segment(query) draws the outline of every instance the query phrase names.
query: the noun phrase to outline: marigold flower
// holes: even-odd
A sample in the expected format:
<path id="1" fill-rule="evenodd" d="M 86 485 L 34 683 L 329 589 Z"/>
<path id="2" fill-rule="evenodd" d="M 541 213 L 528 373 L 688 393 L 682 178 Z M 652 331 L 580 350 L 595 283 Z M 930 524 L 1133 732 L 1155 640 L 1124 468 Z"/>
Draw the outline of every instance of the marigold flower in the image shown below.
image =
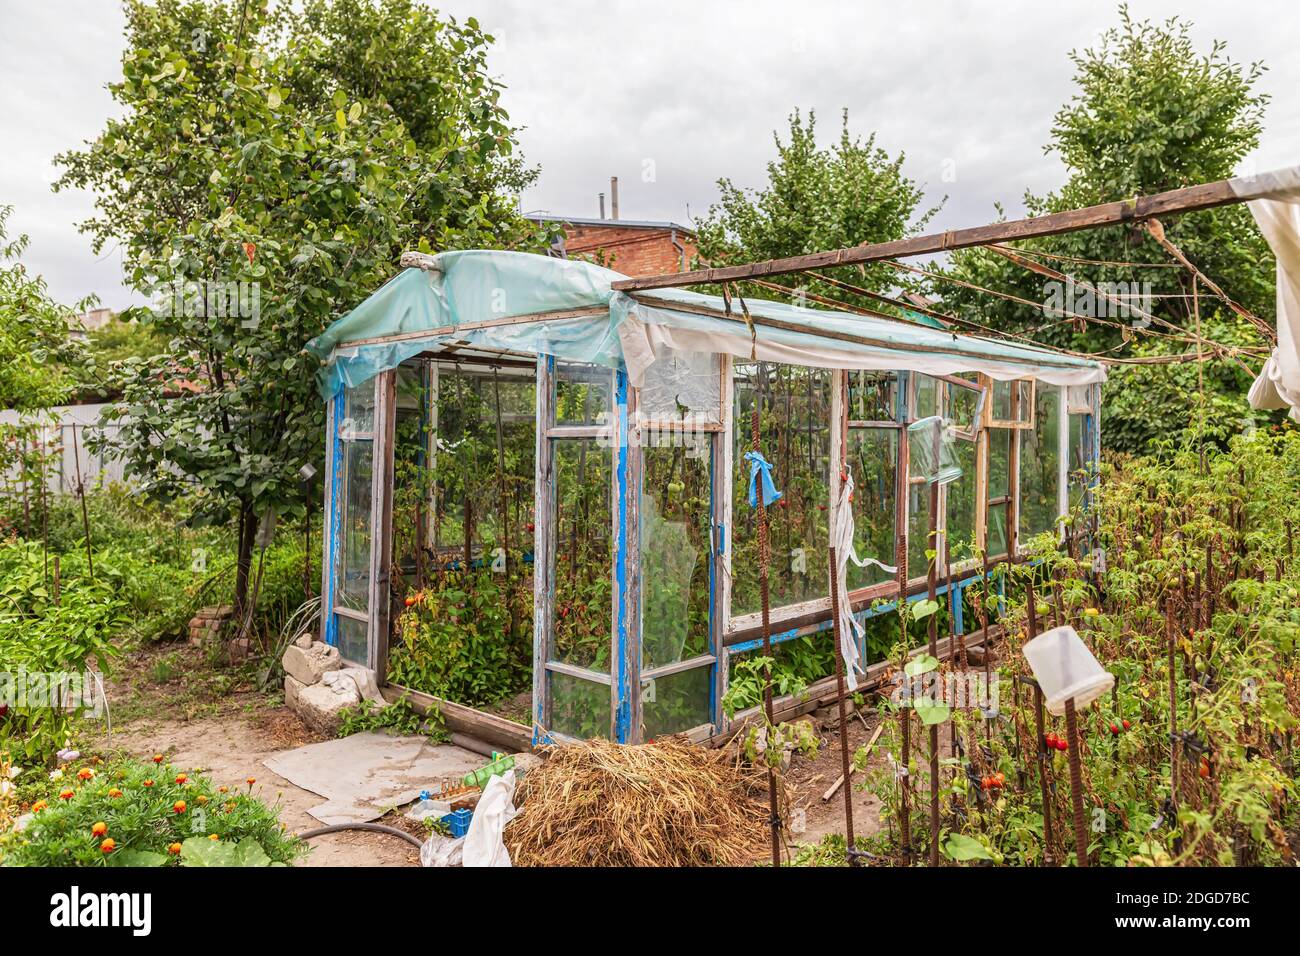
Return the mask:
<path id="1" fill-rule="evenodd" d="M 74 792 L 70 789 L 64 789 L 59 793 L 59 797 L 64 800 L 69 800 L 74 796 Z"/>
<path id="2" fill-rule="evenodd" d="M 186 802 L 183 800 L 178 800 L 173 805 L 173 811 L 178 814 L 181 814 L 185 812 L 187 808 Z"/>
<path id="3" fill-rule="evenodd" d="M 92 835 L 98 837 L 104 836 L 107 832 L 108 827 L 105 822 L 100 821 L 93 824 L 92 829 Z"/>
<path id="4" fill-rule="evenodd" d="M 101 852 L 105 854 L 111 853 L 117 847 L 114 839 L 110 838 L 106 838 L 100 845 Z"/>
<path id="5" fill-rule="evenodd" d="M 182 848 L 182 844 L 178 842 L 174 842 L 168 846 L 168 853 L 172 855 L 179 855 Z"/>
<path id="6" fill-rule="evenodd" d="M 154 781 L 151 779 L 147 779 L 142 781 L 142 785 L 146 787 L 151 787 L 154 785 Z"/>
<path id="7" fill-rule="evenodd" d="M 111 788 L 108 792 L 108 796 L 111 798 L 121 797 L 123 792 L 117 788 Z"/>
<path id="8" fill-rule="evenodd" d="M 36 813 L 46 809 L 48 805 L 46 801 L 42 800 L 38 800 L 32 805 L 31 809 L 33 813 Z"/>
<path id="9" fill-rule="evenodd" d="M 91 768 L 87 767 L 82 767 L 77 774 L 78 779 L 85 781 L 93 778 L 95 774 Z"/>
<path id="10" fill-rule="evenodd" d="M 251 776 L 247 778 L 246 782 L 250 787 L 255 784 L 256 781 L 255 778 Z"/>
<path id="11" fill-rule="evenodd" d="M 228 792 L 229 788 L 224 785 L 218 787 L 218 793 L 224 794 Z"/>
<path id="12" fill-rule="evenodd" d="M 200 795 L 196 797 L 196 801 L 201 805 L 205 805 L 208 801 L 208 797 L 205 795 Z"/>
<path id="13" fill-rule="evenodd" d="M 189 780 L 188 775 L 184 773 L 181 773 L 176 776 L 175 781 L 178 784 L 183 785 Z"/>
<path id="14" fill-rule="evenodd" d="M 155 764 L 161 764 L 164 758 L 162 754 L 155 754 L 152 759 Z"/>
<path id="15" fill-rule="evenodd" d="M 212 841 L 219 841 L 219 835 L 214 833 L 209 835 L 208 839 Z"/>

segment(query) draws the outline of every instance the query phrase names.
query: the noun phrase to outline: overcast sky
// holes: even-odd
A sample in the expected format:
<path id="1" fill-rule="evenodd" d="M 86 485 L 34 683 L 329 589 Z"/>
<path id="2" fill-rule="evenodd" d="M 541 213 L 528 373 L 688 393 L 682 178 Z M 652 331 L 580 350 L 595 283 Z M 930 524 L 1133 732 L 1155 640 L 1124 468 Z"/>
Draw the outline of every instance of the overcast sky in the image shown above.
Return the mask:
<path id="1" fill-rule="evenodd" d="M 435 5 L 460 19 L 474 15 L 497 39 L 490 67 L 509 87 L 504 97 L 529 163 L 541 166 L 540 181 L 522 197 L 525 210 L 592 217 L 611 174 L 620 176 L 621 217 L 688 221 L 716 199 L 719 176 L 745 186 L 759 186 L 773 149 L 771 135 L 793 108 L 816 109 L 823 141 L 837 136 L 840 110 L 847 107 L 855 132 L 876 131 L 879 146 L 906 154 L 905 172 L 924 185 L 930 203 L 949 197 L 936 227 L 974 226 L 992 220 L 998 200 L 1017 213 L 1024 190 L 1044 191 L 1059 185 L 1065 175 L 1057 157 L 1042 154 L 1054 112 L 1072 95 L 1069 50 L 1091 45 L 1118 18 L 1113 4 L 1079 2 L 831 2 L 827 0 L 655 0 L 616 0 L 540 3 L 535 0 L 455 0 Z M 75 225 L 93 210 L 89 194 L 51 193 L 52 156 L 96 135 L 114 107 L 104 86 L 119 76 L 123 20 L 116 0 L 0 0 L 0 202 L 16 206 L 9 230 L 31 235 L 28 267 L 45 275 L 54 294 L 68 303 L 93 292 L 115 309 L 134 300 L 121 283 L 120 256 L 112 249 L 97 258 Z M 1237 61 L 1263 60 L 1269 68 L 1259 87 L 1272 96 L 1261 147 L 1251 161 L 1259 171 L 1300 162 L 1300 59 L 1295 53 L 1300 13 L 1293 2 L 1144 2 L 1130 4 L 1135 17 L 1163 19 L 1177 12 L 1195 22 L 1194 36 L 1202 50 L 1220 38 Z"/>

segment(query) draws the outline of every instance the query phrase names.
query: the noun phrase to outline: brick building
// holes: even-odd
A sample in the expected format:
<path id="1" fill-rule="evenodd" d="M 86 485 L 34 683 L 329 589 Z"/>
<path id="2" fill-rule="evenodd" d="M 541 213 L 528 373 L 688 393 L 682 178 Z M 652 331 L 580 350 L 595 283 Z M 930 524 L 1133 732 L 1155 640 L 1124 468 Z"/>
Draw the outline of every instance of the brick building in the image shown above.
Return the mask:
<path id="1" fill-rule="evenodd" d="M 558 257 L 585 259 L 615 270 L 631 277 L 686 271 L 697 252 L 693 230 L 674 222 L 613 219 L 596 219 L 530 214 L 529 219 L 540 222 L 558 222 L 564 225 L 564 237 L 552 251 Z"/>

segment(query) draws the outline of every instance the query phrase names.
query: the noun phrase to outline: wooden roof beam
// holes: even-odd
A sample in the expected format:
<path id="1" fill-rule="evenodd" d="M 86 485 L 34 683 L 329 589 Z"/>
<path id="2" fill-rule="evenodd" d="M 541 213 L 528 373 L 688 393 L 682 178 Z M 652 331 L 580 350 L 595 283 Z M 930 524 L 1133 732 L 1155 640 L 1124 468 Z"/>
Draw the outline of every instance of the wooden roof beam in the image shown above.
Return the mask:
<path id="1" fill-rule="evenodd" d="M 1151 195 L 1035 217 L 767 261 L 622 280 L 612 284 L 613 289 L 627 292 L 737 281 L 942 252 L 955 249 L 1028 239 L 1132 222 L 1137 223 L 1153 217 L 1186 213 L 1240 202 L 1265 195 L 1279 174 L 1266 174 L 1262 176 L 1225 180 L 1177 189 Z"/>

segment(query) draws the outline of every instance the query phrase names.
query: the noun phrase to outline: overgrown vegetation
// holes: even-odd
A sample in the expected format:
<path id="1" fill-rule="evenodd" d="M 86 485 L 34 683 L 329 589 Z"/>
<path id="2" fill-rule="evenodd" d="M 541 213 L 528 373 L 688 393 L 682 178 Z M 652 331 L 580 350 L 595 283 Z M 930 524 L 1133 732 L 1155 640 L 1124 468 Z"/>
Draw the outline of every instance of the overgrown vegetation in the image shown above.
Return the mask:
<path id="1" fill-rule="evenodd" d="M 1097 572 L 1091 556 L 1058 547 L 1050 534 L 1035 539 L 1033 563 L 1014 566 L 1002 615 L 1008 638 L 998 675 L 997 716 L 989 721 L 976 709 L 954 712 L 962 759 L 944 759 L 940 773 L 942 846 L 948 859 L 1027 865 L 1075 862 L 1063 721 L 1048 716 L 1042 739 L 1036 733 L 1033 697 L 1017 680 L 1030 674 L 1021 652 L 1031 611 L 1039 629 L 1063 622 L 1075 625 L 1101 663 L 1117 677 L 1114 691 L 1081 713 L 1083 781 L 1090 862 L 1103 865 L 1277 865 L 1292 860 L 1297 778 L 1291 743 L 1300 708 L 1295 658 L 1300 631 L 1294 551 L 1300 499 L 1300 433 L 1290 430 L 1235 437 L 1226 452 L 1166 447 L 1156 459 L 1112 458 L 1101 475 L 1097 544 L 1105 553 L 1105 570 Z M 865 785 L 883 797 L 889 829 L 872 846 L 900 863 L 899 780 L 887 769 L 871 772 Z M 922 727 L 933 719 L 917 707 L 908 768 L 917 788 L 926 778 Z M 928 819 L 914 792 L 909 835 L 913 849 L 929 844 Z M 892 718 L 884 741 L 894 767 L 902 762 L 898 722 Z M 1049 803 L 1042 805 L 1039 770 L 1048 778 Z M 1054 821 L 1053 840 L 1044 838 L 1044 813 Z M 1038 594 L 1031 608 L 1025 587 L 1032 579 Z M 931 712 L 935 721 L 949 718 L 943 707 Z"/>
<path id="2" fill-rule="evenodd" d="M 306 844 L 284 831 L 275 806 L 269 806 L 253 794 L 255 779 L 218 785 L 200 773 L 171 766 L 158 754 L 152 761 L 126 760 L 101 764 L 97 761 L 66 764 L 54 780 L 48 780 L 28 810 L 30 816 L 22 829 L 0 828 L 0 866 L 259 866 L 288 865 L 308 850 Z"/>

